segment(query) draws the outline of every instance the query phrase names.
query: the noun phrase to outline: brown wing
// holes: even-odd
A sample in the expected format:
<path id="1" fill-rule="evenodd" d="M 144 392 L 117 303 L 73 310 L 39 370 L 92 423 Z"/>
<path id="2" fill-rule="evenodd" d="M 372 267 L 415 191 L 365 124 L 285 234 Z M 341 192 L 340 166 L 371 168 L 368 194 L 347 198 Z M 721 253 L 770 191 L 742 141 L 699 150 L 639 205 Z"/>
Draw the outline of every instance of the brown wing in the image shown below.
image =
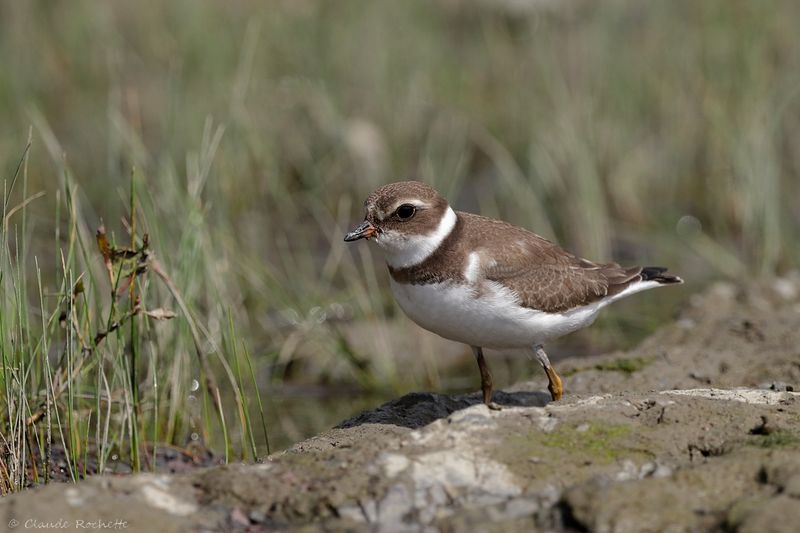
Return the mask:
<path id="1" fill-rule="evenodd" d="M 522 306 L 549 312 L 561 312 L 594 302 L 608 295 L 618 293 L 633 281 L 640 279 L 641 267 L 623 268 L 614 263 L 597 264 L 569 253 L 550 241 L 533 233 L 506 223 L 473 215 L 468 215 L 469 233 L 473 235 L 482 233 L 481 227 L 500 237 L 493 239 L 479 238 L 485 255 L 482 261 L 484 278 L 501 284 L 518 294 Z M 483 222 L 479 226 L 473 223 L 479 219 Z"/>

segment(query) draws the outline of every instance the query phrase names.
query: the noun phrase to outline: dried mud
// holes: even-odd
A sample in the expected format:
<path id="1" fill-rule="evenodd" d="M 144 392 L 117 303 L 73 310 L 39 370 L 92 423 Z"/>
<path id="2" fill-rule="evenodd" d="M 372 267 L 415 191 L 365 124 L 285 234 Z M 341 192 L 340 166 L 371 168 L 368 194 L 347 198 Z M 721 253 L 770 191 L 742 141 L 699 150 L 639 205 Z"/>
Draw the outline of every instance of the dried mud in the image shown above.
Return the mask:
<path id="1" fill-rule="evenodd" d="M 478 395 L 448 396 L 430 393 L 410 394 L 362 414 L 257 465 L 228 465 L 172 476 L 141 475 L 124 478 L 93 478 L 75 486 L 48 486 L 0 500 L 1 522 L 68 519 L 89 515 L 129 519 L 129 530 L 351 531 L 797 531 L 800 524 L 800 393 L 793 391 L 800 383 L 800 280 L 795 275 L 742 289 L 721 283 L 695 298 L 681 317 L 631 351 L 559 362 L 567 393 L 565 400 L 549 404 L 543 376 L 496 395 L 503 411 L 490 411 L 480 404 Z"/>

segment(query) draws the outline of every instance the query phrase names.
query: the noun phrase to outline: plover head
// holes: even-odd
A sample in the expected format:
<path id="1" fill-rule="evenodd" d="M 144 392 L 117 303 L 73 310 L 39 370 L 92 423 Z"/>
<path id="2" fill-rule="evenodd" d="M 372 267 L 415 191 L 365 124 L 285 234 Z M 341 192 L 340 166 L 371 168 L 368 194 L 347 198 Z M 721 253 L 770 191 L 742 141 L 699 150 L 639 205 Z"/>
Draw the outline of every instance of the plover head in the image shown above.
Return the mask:
<path id="1" fill-rule="evenodd" d="M 345 236 L 345 241 L 353 241 L 363 238 L 373 238 L 383 252 L 388 265 L 394 268 L 402 268 L 412 266 L 423 261 L 434 252 L 455 227 L 457 216 L 448 203 L 435 189 L 423 183 L 415 181 L 407 181 L 389 184 L 381 187 L 369 195 L 365 203 L 366 214 L 363 222 Z"/>

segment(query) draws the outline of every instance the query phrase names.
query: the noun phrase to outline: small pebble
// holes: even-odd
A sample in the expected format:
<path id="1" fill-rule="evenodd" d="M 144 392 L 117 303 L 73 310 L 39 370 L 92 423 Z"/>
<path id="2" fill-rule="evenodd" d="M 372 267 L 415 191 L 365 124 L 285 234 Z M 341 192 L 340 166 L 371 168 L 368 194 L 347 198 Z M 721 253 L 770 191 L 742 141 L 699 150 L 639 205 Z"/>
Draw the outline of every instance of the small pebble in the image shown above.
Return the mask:
<path id="1" fill-rule="evenodd" d="M 790 384 L 780 381 L 775 381 L 773 382 L 766 382 L 759 384 L 758 388 L 762 389 L 775 391 L 782 392 L 794 392 L 794 386 Z"/>
<path id="2" fill-rule="evenodd" d="M 230 518 L 232 522 L 241 525 L 246 526 L 250 525 L 250 521 L 244 513 L 241 508 L 237 507 L 231 511 Z"/>

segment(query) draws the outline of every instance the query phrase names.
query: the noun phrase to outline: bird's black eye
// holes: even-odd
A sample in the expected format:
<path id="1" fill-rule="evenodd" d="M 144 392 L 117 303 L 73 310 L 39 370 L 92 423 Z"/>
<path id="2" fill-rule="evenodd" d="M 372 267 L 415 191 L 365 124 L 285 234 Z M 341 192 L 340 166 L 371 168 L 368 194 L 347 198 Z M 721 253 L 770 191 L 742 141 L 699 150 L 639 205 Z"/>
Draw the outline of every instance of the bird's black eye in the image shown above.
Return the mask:
<path id="1" fill-rule="evenodd" d="M 416 211 L 416 206 L 409 204 L 404 204 L 397 208 L 396 213 L 397 217 L 402 220 L 407 220 L 413 217 Z"/>

